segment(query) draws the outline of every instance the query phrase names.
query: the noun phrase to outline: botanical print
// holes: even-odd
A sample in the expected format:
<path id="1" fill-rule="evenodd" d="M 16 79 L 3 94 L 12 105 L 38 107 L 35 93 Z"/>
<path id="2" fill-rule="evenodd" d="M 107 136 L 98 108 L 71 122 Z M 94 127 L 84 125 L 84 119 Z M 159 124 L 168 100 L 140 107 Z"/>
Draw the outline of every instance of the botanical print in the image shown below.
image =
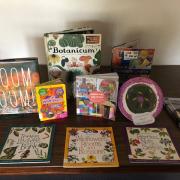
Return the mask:
<path id="1" fill-rule="evenodd" d="M 71 75 L 90 74 L 96 69 L 100 67 L 101 61 L 101 35 L 99 34 L 68 34 L 63 34 L 63 32 L 58 32 L 60 33 L 46 33 L 44 36 L 45 45 L 48 62 L 48 66 L 49 78 L 52 79 L 59 77 L 61 77 L 61 72 L 63 71 L 67 71 L 72 72 Z"/>
<path id="2" fill-rule="evenodd" d="M 166 128 L 144 128 L 132 127 L 126 127 L 130 147 L 131 153 L 129 156 L 130 159 L 135 160 L 169 160 L 167 161 L 176 160 L 180 160 L 178 153 L 172 141 Z"/>
<path id="3" fill-rule="evenodd" d="M 53 126 L 43 126 L 41 127 L 12 127 L 10 130 L 8 137 L 0 154 L 0 163 L 2 163 L 5 161 L 9 160 L 8 163 L 10 163 L 14 161 L 18 161 L 20 162 L 21 160 L 26 161 L 47 160 L 49 153 L 50 146 L 50 142 L 52 137 L 52 132 Z"/>
<path id="4" fill-rule="evenodd" d="M 67 128 L 66 141 L 65 153 L 64 162 L 64 167 L 95 167 L 114 166 L 118 166 L 118 163 L 116 149 L 114 141 L 113 133 L 112 128 L 106 127 L 108 128 L 100 128 L 94 127 L 96 128 Z"/>
<path id="5" fill-rule="evenodd" d="M 27 113 L 32 113 L 37 112 L 37 107 L 35 95 L 35 85 L 39 84 L 40 79 L 38 69 L 38 63 L 36 58 L 32 59 L 33 58 L 21 58 L 23 59 L 7 60 L 2 60 L 0 63 L 0 114 L 6 114 Z"/>

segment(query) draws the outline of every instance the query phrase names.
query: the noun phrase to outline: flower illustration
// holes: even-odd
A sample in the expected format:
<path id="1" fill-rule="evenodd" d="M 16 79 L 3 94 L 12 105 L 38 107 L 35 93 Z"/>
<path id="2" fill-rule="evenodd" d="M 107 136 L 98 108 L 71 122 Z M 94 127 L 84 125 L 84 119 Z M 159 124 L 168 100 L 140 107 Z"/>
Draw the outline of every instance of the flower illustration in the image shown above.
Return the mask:
<path id="1" fill-rule="evenodd" d="M 138 146 L 139 143 L 140 145 L 140 141 L 137 139 L 130 139 L 130 144 L 134 146 Z"/>
<path id="2" fill-rule="evenodd" d="M 114 158 L 113 154 L 106 154 L 102 156 L 102 160 L 106 162 L 111 162 L 115 159 Z"/>
<path id="3" fill-rule="evenodd" d="M 86 160 L 87 158 L 87 162 L 97 162 L 96 157 L 97 156 L 92 155 L 88 155 L 90 156 L 87 156 Z"/>
<path id="4" fill-rule="evenodd" d="M 104 137 L 109 137 L 111 133 L 111 131 L 107 130 L 102 130 L 100 134 Z"/>
<path id="5" fill-rule="evenodd" d="M 70 135 L 75 136 L 79 133 L 77 132 L 78 130 L 79 129 L 72 128 L 73 129 L 69 130 Z"/>
<path id="6" fill-rule="evenodd" d="M 60 57 L 59 56 L 55 54 L 52 54 L 48 56 L 48 61 L 52 66 L 52 64 L 56 64 L 60 61 Z"/>

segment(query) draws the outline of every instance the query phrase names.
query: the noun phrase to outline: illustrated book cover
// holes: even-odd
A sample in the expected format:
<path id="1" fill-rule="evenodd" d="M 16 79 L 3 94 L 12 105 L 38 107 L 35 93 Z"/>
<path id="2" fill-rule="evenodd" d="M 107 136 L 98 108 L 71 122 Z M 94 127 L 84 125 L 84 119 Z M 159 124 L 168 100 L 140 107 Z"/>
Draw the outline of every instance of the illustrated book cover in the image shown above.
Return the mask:
<path id="1" fill-rule="evenodd" d="M 65 83 L 73 80 L 74 76 L 81 74 L 90 74 L 100 67 L 101 61 L 101 34 L 93 34 L 93 30 L 90 28 L 76 28 L 78 29 L 65 30 L 65 31 L 45 33 L 44 36 L 45 49 L 47 57 L 48 67 L 48 72 L 50 80 L 57 78 L 62 78 L 65 82 Z"/>
<path id="2" fill-rule="evenodd" d="M 121 74 L 140 74 L 138 75 L 145 74 L 150 74 L 152 66 L 155 49 L 143 49 L 127 48 L 117 47 L 119 46 L 112 48 L 112 67 L 111 65 L 112 70 Z"/>
<path id="3" fill-rule="evenodd" d="M 56 79 L 45 83 L 39 84 L 41 85 L 36 86 L 36 96 L 38 107 L 38 111 L 40 120 L 43 121 L 55 119 L 59 119 L 64 118 L 68 116 L 67 107 L 66 89 L 66 85 L 64 83 L 61 79 Z"/>
<path id="4" fill-rule="evenodd" d="M 84 75 L 76 76 L 75 86 L 76 106 L 76 111 L 77 115 L 83 115 L 101 117 L 108 119 L 115 120 L 115 116 L 117 104 L 118 87 L 119 83 L 119 78 L 117 74 L 118 73 L 108 73 L 104 74 Z"/>
<path id="5" fill-rule="evenodd" d="M 136 125 L 140 125 L 151 124 L 155 122 L 155 118 L 159 115 L 163 107 L 163 95 L 162 91 L 160 87 L 156 82 L 149 78 L 138 76 L 140 77 L 131 78 L 125 82 L 123 84 L 120 88 L 119 90 L 118 99 L 118 103 L 119 109 L 124 116 L 128 119 L 132 121 Z"/>
<path id="6" fill-rule="evenodd" d="M 8 135 L 3 147 L 2 147 L 0 155 L 0 164 L 8 164 L 39 163 L 49 163 L 50 161 L 51 156 L 52 140 L 53 142 L 54 128 L 56 128 L 52 125 L 48 125 L 50 126 L 31 126 L 15 127 L 11 127 Z"/>
<path id="7" fill-rule="evenodd" d="M 19 58 L 21 59 L 15 58 L 17 59 L 6 59 L 0 60 L 0 114 L 17 114 L 32 113 L 37 112 L 37 107 L 35 95 L 35 85 L 39 84 L 40 80 L 38 66 L 38 59 L 36 58 Z"/>
<path id="8" fill-rule="evenodd" d="M 179 127 L 180 129 L 180 98 L 166 97 L 164 99 L 164 105 L 165 109 L 169 114 L 172 119 L 174 119 L 175 122 L 178 128 Z"/>
<path id="9" fill-rule="evenodd" d="M 130 148 L 130 152 L 129 156 L 130 162 L 142 162 L 149 163 L 147 162 L 158 163 L 179 163 L 180 158 L 177 150 L 174 144 L 173 143 L 171 138 L 166 128 L 151 128 L 143 127 L 145 128 L 135 127 L 126 127 L 127 135 Z"/>
<path id="10" fill-rule="evenodd" d="M 118 167 L 119 165 L 116 149 L 114 138 L 113 131 L 111 127 L 90 127 L 84 128 L 70 127 L 66 129 L 66 131 L 65 152 L 64 153 L 64 162 L 63 167 L 66 168 L 83 168 L 90 167 L 88 168 L 101 167 Z"/>

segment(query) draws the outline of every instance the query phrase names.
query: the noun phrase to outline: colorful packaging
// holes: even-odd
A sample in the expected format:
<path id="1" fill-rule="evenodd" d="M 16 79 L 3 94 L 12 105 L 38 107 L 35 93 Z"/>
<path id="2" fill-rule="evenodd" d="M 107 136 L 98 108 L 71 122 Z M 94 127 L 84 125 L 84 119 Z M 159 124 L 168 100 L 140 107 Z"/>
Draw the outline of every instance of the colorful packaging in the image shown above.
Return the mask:
<path id="1" fill-rule="evenodd" d="M 65 85 L 60 78 L 55 80 L 51 81 L 36 86 L 36 96 L 38 107 L 39 117 L 41 121 L 44 121 L 54 119 L 59 119 L 67 117 L 67 106 L 66 93 L 66 89 Z"/>
<path id="2" fill-rule="evenodd" d="M 76 104 L 76 109 L 77 115 L 84 115 L 101 117 L 113 120 L 115 120 L 116 107 L 117 103 L 117 99 L 119 80 L 117 73 L 106 73 L 108 74 L 104 74 L 86 75 L 76 76 L 75 88 Z"/>
<path id="3" fill-rule="evenodd" d="M 33 57 L 28 57 L 30 58 L 24 58 L 4 59 L 0 60 L 0 114 L 15 114 L 36 113 L 37 111 L 37 106 L 35 96 L 35 87 L 40 81 L 38 65 L 38 59 Z"/>
<path id="4" fill-rule="evenodd" d="M 144 74 L 148 74 L 151 72 L 151 68 L 153 60 L 155 49 L 139 49 L 127 48 L 117 47 L 119 46 L 112 48 L 112 71 L 114 71 L 120 74 L 137 74 L 139 75 Z"/>

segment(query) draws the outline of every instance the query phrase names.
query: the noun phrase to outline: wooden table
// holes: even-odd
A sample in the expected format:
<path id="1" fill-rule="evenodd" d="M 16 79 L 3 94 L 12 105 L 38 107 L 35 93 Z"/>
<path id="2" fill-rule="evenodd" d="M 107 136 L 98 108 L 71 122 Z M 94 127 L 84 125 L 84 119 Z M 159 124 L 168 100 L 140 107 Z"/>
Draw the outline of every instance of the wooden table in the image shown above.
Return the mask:
<path id="1" fill-rule="evenodd" d="M 120 174 L 125 173 L 143 173 L 147 172 L 158 173 L 180 173 L 180 165 L 156 164 L 151 165 L 149 164 L 130 164 L 128 160 L 128 148 L 126 144 L 125 140 L 122 134 L 122 131 L 125 126 L 132 126 L 133 124 L 129 121 L 124 118 L 117 109 L 117 119 L 115 122 L 98 118 L 78 116 L 76 116 L 75 111 L 75 103 L 71 98 L 68 102 L 68 106 L 69 116 L 67 119 L 50 122 L 56 124 L 56 130 L 53 147 L 52 156 L 52 163 L 45 165 L 41 164 L 37 165 L 10 165 L 12 166 L 5 165 L 1 165 L 0 170 L 0 175 L 24 175 L 51 174 L 55 175 L 68 174 L 87 174 L 94 173 L 92 174 L 109 173 L 116 173 Z M 75 127 L 111 126 L 113 127 L 118 154 L 120 165 L 120 167 L 116 168 L 95 168 L 73 169 L 65 169 L 62 167 L 63 161 L 64 148 L 65 140 L 65 131 L 66 127 Z M 163 91 L 165 96 L 169 96 L 180 97 L 180 66 L 154 66 L 152 71 L 151 78 L 157 82 L 161 87 Z M 26 115 L 19 117 L 1 117 L 0 124 L 0 142 L 2 142 L 5 134 L 8 127 L 12 125 L 33 125 L 41 123 L 38 118 L 37 114 L 32 115 Z M 176 140 L 180 140 L 180 129 L 177 128 L 174 122 L 167 114 L 163 109 L 160 115 L 156 118 L 156 122 L 152 126 L 168 127 L 171 131 L 173 139 L 174 137 Z M 44 82 L 47 78 L 47 70 L 46 66 L 41 65 L 40 67 L 41 77 Z M 180 148 L 180 144 L 178 144 L 178 148 Z"/>

